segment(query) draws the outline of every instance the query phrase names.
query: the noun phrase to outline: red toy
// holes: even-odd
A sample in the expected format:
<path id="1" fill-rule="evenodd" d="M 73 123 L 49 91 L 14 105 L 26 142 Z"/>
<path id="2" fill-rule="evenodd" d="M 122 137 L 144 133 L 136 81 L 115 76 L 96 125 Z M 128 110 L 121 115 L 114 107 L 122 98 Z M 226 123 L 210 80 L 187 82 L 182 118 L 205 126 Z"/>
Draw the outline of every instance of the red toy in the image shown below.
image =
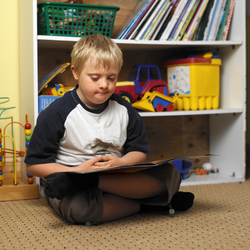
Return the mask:
<path id="1" fill-rule="evenodd" d="M 159 69 L 157 66 L 150 64 L 140 64 L 133 66 L 127 81 L 125 82 L 118 82 L 114 93 L 119 95 L 126 99 L 128 102 L 132 103 L 137 101 L 141 99 L 146 92 L 158 91 L 159 92 L 167 96 L 168 96 L 168 87 L 166 82 L 161 79 L 161 77 Z"/>

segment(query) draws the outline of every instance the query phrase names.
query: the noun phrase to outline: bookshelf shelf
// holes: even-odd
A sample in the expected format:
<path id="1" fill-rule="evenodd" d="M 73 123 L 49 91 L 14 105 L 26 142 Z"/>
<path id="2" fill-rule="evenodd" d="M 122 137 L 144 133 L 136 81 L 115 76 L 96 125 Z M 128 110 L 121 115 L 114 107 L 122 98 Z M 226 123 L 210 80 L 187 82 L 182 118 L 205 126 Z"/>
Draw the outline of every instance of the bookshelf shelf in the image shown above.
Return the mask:
<path id="1" fill-rule="evenodd" d="M 188 177 L 188 178 L 182 181 L 181 186 L 197 185 L 201 185 L 205 183 L 208 184 L 215 184 L 224 183 L 237 182 L 241 182 L 244 180 L 241 178 L 237 178 L 233 176 L 233 172 L 231 176 L 218 173 L 212 173 L 208 175 L 198 176 L 193 173 Z"/>
<path id="2" fill-rule="evenodd" d="M 139 112 L 142 117 L 150 117 L 171 116 L 181 116 L 200 115 L 213 115 L 232 114 L 237 114 L 235 113 L 241 114 L 243 111 L 243 109 L 218 109 L 214 110 L 206 110 L 188 111 L 180 111 L 162 112 Z"/>
<path id="3" fill-rule="evenodd" d="M 240 182 L 245 180 L 245 171 L 246 165 L 245 158 L 246 110 L 246 50 L 245 1 L 237 1 L 227 41 L 213 41 L 209 42 L 197 41 L 193 42 L 157 41 L 139 41 L 123 40 L 113 39 L 123 51 L 125 56 L 126 61 L 131 60 L 125 66 L 125 76 L 134 63 L 147 62 L 158 63 L 160 66 L 170 56 L 179 51 L 196 50 L 218 52 L 222 60 L 220 83 L 220 108 L 215 110 L 209 110 L 161 112 L 140 112 L 141 117 L 157 121 L 160 116 L 167 119 L 171 117 L 206 116 L 209 118 L 209 152 L 218 155 L 218 157 L 210 157 L 210 161 L 219 171 L 218 173 L 207 175 L 209 176 L 198 176 L 192 175 L 183 181 L 182 185 L 196 185 L 229 182 Z M 38 51 L 47 51 L 52 54 L 54 50 L 69 51 L 79 38 L 73 37 L 45 36 L 37 35 L 37 0 L 28 0 L 20 2 L 20 54 L 21 104 L 21 116 L 23 118 L 27 112 L 34 126 L 38 113 L 38 100 L 37 91 L 38 73 L 41 67 L 41 55 Z M 165 68 L 161 67 L 161 72 L 165 73 Z M 52 61 L 60 58 L 51 58 Z M 44 65 L 48 61 L 42 61 Z"/>
<path id="4" fill-rule="evenodd" d="M 173 48 L 186 46 L 188 47 L 192 46 L 197 47 L 213 47 L 220 48 L 227 47 L 238 46 L 242 45 L 243 41 L 242 40 L 228 41 L 213 41 L 207 42 L 199 41 L 191 42 L 193 41 L 188 42 L 184 42 L 180 41 L 179 42 L 171 41 L 161 42 L 163 41 L 142 41 L 126 40 L 112 39 L 123 49 L 127 49 L 131 50 L 136 49 L 136 50 L 141 49 L 139 50 L 146 49 L 159 50 L 163 48 Z M 49 36 L 37 35 L 38 44 L 39 48 L 53 48 L 70 49 L 80 38 L 72 37 Z"/>
<path id="5" fill-rule="evenodd" d="M 114 40 L 120 47 L 124 49 L 125 48 L 134 49 L 132 48 L 139 49 L 149 49 L 147 48 L 154 49 L 161 49 L 164 47 L 171 48 L 175 47 L 174 48 L 182 46 L 186 46 L 191 47 L 189 46 L 202 47 L 217 47 L 219 48 L 224 47 L 241 45 L 243 41 L 224 41 L 226 42 L 220 41 L 203 42 L 201 41 L 191 41 L 187 42 L 181 41 L 164 41 L 166 42 L 158 41 L 140 41 L 122 40 L 114 39 Z"/>

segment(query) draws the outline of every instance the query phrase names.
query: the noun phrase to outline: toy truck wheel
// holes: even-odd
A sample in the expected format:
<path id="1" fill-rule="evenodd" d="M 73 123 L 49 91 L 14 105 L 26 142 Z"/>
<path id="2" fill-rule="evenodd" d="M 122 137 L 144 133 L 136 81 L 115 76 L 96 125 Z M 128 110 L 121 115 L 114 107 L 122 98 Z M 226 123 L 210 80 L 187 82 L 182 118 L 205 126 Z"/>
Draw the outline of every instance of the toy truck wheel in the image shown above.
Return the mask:
<path id="1" fill-rule="evenodd" d="M 162 112 L 164 110 L 164 106 L 162 104 L 158 104 L 155 109 L 157 113 L 158 112 Z"/>
<path id="2" fill-rule="evenodd" d="M 174 105 L 172 104 L 168 104 L 166 108 L 167 111 L 174 111 Z"/>
<path id="3" fill-rule="evenodd" d="M 59 96 L 63 96 L 64 94 L 64 89 L 62 88 L 60 88 L 57 92 Z"/>
<path id="4" fill-rule="evenodd" d="M 132 104 L 134 102 L 132 96 L 128 93 L 124 92 L 121 92 L 117 94 L 126 100 L 130 103 Z"/>

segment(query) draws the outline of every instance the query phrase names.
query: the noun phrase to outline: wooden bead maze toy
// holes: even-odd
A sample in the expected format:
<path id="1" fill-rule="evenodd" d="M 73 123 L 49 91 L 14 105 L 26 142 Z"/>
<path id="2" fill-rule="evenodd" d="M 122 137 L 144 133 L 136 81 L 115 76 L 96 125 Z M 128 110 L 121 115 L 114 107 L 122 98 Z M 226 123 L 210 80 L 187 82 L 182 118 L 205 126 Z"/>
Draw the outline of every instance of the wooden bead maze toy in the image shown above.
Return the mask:
<path id="1" fill-rule="evenodd" d="M 0 120 L 5 119 L 10 119 L 11 121 L 5 126 L 3 130 L 0 127 L 0 201 L 15 200 L 30 199 L 39 198 L 39 185 L 35 181 L 33 176 L 26 173 L 25 167 L 22 158 L 24 159 L 25 154 L 29 145 L 29 140 L 30 142 L 32 132 L 31 129 L 31 125 L 28 119 L 28 115 L 26 115 L 26 124 L 24 125 L 19 122 L 13 121 L 13 117 L 8 117 L 2 118 L 1 116 L 4 111 L 11 108 L 1 108 L 2 112 L 0 114 Z M 25 152 L 16 150 L 15 142 L 13 134 L 13 124 L 17 124 L 23 127 L 25 135 Z M 5 140 L 7 138 L 12 140 L 13 149 L 9 149 L 4 146 L 6 145 Z M 7 126 L 12 126 L 12 136 L 5 134 Z M 13 154 L 13 161 L 7 161 L 6 154 Z M 7 158 L 10 159 L 10 157 Z"/>

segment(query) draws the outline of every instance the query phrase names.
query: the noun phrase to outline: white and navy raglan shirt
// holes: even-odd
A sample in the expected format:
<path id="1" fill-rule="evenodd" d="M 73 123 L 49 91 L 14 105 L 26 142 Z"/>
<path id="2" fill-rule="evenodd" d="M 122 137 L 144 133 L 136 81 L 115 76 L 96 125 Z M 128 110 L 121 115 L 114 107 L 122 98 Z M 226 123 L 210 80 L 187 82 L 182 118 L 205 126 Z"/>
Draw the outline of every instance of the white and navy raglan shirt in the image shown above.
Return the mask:
<path id="1" fill-rule="evenodd" d="M 66 92 L 63 97 L 59 98 L 52 103 L 43 111 L 39 114 L 28 148 L 25 160 L 25 164 L 57 163 L 68 166 L 76 166 L 96 156 L 108 155 L 109 154 L 117 157 L 121 157 L 131 151 L 139 151 L 149 153 L 150 149 L 143 120 L 134 108 L 124 99 L 114 94 L 108 99 L 102 109 L 89 109 L 79 98 L 76 92 L 77 86 L 73 90 Z"/>

